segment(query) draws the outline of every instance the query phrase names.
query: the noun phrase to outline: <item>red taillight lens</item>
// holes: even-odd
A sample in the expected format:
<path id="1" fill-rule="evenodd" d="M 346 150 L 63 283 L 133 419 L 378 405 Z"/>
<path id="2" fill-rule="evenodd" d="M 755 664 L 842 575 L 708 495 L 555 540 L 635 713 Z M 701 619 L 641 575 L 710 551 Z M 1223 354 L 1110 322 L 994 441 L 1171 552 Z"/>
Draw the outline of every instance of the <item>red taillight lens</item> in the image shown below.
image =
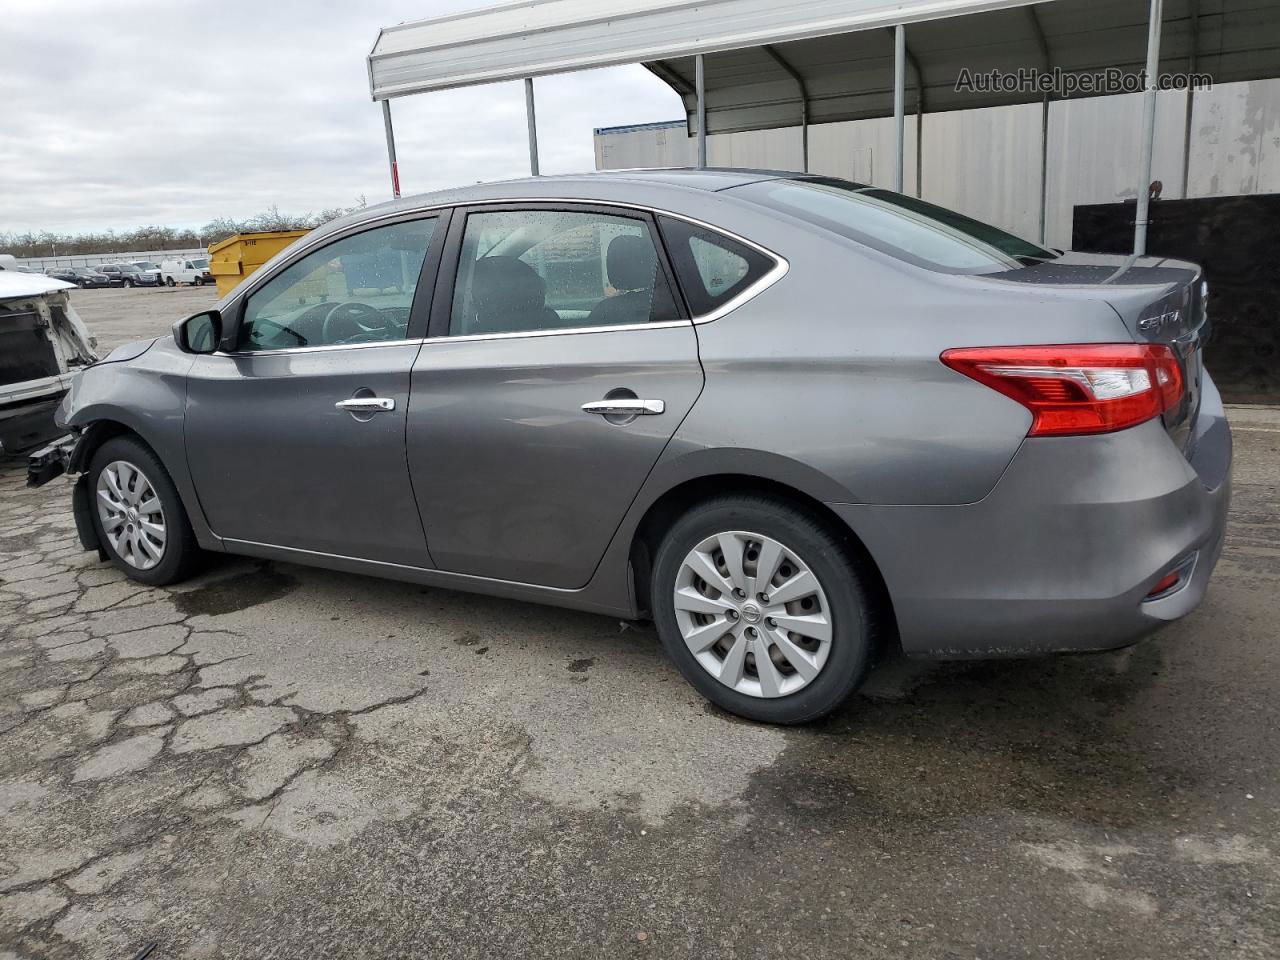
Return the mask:
<path id="1" fill-rule="evenodd" d="M 1171 348 L 1162 344 L 1073 344 L 1061 345 L 960 348 L 942 352 L 941 362 L 1025 405 L 1035 417 L 1028 435 L 1039 436 L 1105 433 L 1140 424 L 1176 406 L 1183 393 L 1181 366 Z"/>

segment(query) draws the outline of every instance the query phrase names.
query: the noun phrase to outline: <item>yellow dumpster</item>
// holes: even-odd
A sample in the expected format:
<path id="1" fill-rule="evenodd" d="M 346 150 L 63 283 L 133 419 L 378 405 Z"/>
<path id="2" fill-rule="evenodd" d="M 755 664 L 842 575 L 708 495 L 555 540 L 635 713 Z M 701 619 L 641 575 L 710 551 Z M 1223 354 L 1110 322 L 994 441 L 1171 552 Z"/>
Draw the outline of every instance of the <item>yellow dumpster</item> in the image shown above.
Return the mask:
<path id="1" fill-rule="evenodd" d="M 225 296 L 243 280 L 278 252 L 309 232 L 308 230 L 242 233 L 234 235 L 209 246 L 210 270 L 215 279 L 219 296 Z"/>

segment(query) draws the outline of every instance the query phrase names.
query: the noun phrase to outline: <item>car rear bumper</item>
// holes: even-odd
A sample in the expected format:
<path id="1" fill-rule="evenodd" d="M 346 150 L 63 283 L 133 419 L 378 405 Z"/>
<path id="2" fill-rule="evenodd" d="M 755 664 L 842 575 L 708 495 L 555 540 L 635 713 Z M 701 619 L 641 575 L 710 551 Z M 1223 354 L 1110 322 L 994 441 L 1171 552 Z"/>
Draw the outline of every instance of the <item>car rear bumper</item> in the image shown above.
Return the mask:
<path id="1" fill-rule="evenodd" d="M 1134 642 L 1193 609 L 1203 597 L 1222 548 L 1230 496 L 1231 436 L 1218 392 L 1207 375 L 1190 459 L 1174 446 L 1158 419 L 1112 435 L 1027 439 L 994 489 L 979 503 L 951 506 L 889 506 L 829 504 L 860 536 L 880 568 L 893 603 L 903 648 L 909 655 L 944 658 L 976 658 L 1114 649 Z M 1158 581 L 1177 567 L 1184 575 L 1174 590 L 1147 600 Z"/>

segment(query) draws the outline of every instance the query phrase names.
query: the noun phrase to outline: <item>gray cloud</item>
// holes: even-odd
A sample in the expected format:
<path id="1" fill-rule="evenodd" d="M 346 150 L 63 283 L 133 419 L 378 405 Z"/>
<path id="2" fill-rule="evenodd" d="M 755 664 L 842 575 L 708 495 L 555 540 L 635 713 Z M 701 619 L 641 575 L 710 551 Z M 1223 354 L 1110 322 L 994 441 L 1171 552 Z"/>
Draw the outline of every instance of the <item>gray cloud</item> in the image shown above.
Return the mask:
<path id="1" fill-rule="evenodd" d="M 484 5 L 460 0 L 373 0 L 357 3 L 292 0 L 224 0 L 218 3 L 143 0 L 58 0 L 6 0 L 0 36 L 0 86 L 5 101 L 0 129 L 0 231 L 126 228 L 147 224 L 198 225 L 218 216 L 247 217 L 273 204 L 293 214 L 350 204 L 362 193 L 375 203 L 389 194 L 381 111 L 368 97 L 365 57 L 380 26 Z M 395 100 L 393 106 L 403 190 L 408 193 L 527 174 L 523 86 L 509 83 Z M 664 85 L 637 65 L 537 80 L 540 147 L 544 174 L 593 168 L 592 127 L 681 117 L 680 100 Z"/>

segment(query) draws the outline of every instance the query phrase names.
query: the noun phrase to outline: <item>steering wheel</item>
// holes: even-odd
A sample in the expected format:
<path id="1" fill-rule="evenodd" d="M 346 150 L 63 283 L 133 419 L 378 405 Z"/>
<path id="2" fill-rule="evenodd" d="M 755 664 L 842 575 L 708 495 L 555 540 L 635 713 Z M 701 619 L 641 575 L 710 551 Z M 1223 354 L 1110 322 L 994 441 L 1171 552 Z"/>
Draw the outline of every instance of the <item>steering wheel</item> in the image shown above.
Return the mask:
<path id="1" fill-rule="evenodd" d="M 376 308 L 356 300 L 335 304 L 325 315 L 322 325 L 322 342 L 330 344 L 337 343 L 352 343 L 388 339 L 394 323 Z"/>

